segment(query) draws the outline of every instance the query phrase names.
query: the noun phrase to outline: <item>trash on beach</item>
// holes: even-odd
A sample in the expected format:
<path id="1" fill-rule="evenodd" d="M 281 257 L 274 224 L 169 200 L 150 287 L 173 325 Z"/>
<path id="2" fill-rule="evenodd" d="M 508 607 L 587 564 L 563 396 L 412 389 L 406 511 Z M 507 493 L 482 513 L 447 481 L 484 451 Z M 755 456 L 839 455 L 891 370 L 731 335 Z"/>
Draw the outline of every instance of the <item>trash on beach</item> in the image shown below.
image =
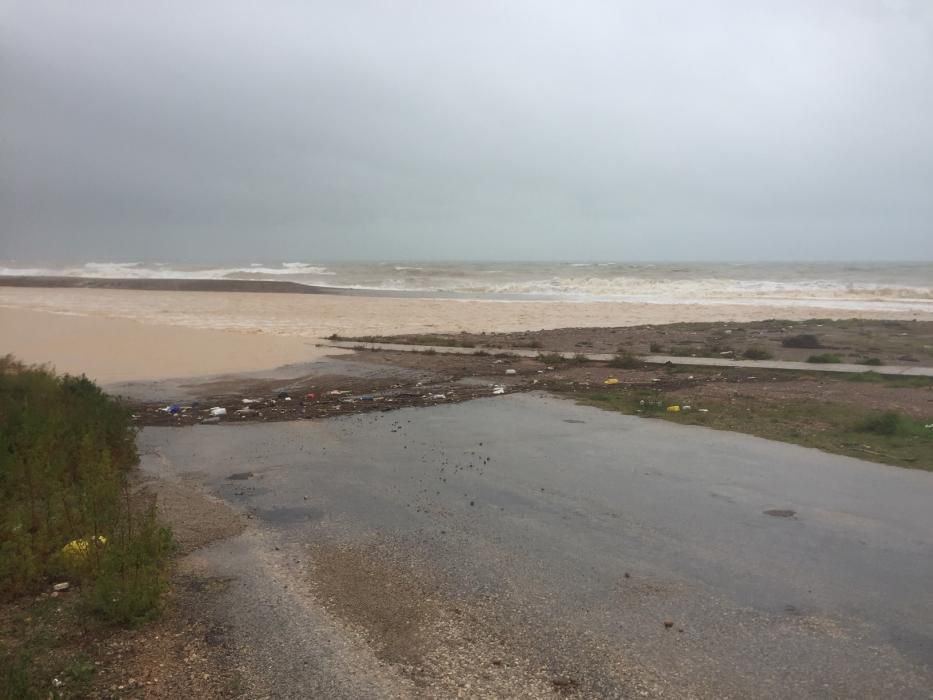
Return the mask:
<path id="1" fill-rule="evenodd" d="M 68 590 L 70 586 L 70 582 L 62 582 L 52 585 L 53 591 L 60 592 Z"/>
<path id="2" fill-rule="evenodd" d="M 678 405 L 671 405 L 666 408 L 667 412 L 673 413 L 680 412 L 682 408 Z"/>
<path id="3" fill-rule="evenodd" d="M 495 385 L 492 390 L 492 394 L 495 395 L 501 395 L 506 393 L 506 390 L 504 386 L 499 385 Z"/>
<path id="4" fill-rule="evenodd" d="M 493 361 L 493 364 L 503 364 L 504 362 L 505 361 L 501 359 L 497 359 Z"/>
<path id="5" fill-rule="evenodd" d="M 549 371 L 554 371 L 554 366 L 548 366 L 545 368 Z"/>
<path id="6" fill-rule="evenodd" d="M 335 390 L 337 389 L 327 392 L 327 395 L 336 396 L 345 395 L 351 393 L 347 390 Z"/>
<path id="7" fill-rule="evenodd" d="M 277 394 L 277 398 L 285 400 L 289 399 L 289 396 L 287 392 L 282 391 Z"/>
<path id="8" fill-rule="evenodd" d="M 659 382 L 662 380 L 659 378 L 654 378 L 653 377 L 652 382 Z"/>
<path id="9" fill-rule="evenodd" d="M 305 395 L 305 399 L 309 400 L 313 400 L 316 398 L 316 394 L 313 392 L 309 392 Z"/>
<path id="10" fill-rule="evenodd" d="M 227 415 L 227 409 L 223 407 L 212 407 L 209 412 L 211 416 L 223 416 Z"/>
<path id="11" fill-rule="evenodd" d="M 362 395 L 359 400 L 366 401 L 372 401 L 374 400 L 374 396 L 372 395 Z"/>
<path id="12" fill-rule="evenodd" d="M 255 415 L 259 412 L 254 409 L 247 407 L 246 408 L 240 409 L 235 412 L 238 415 L 244 416 Z"/>
<path id="13" fill-rule="evenodd" d="M 201 420 L 201 424 L 208 424 L 206 425 L 219 424 L 220 422 L 220 416 L 214 416 L 212 417 L 207 417 Z"/>
<path id="14" fill-rule="evenodd" d="M 181 407 L 177 404 L 173 403 L 159 410 L 168 413 L 171 415 L 176 415 L 181 412 Z"/>
<path id="15" fill-rule="evenodd" d="M 261 402 L 257 399 L 253 399 L 243 398 L 241 402 L 245 405 L 247 405 Z"/>
<path id="16" fill-rule="evenodd" d="M 86 559 L 92 545 L 96 541 L 97 546 L 105 546 L 108 540 L 102 534 L 95 537 L 76 539 L 69 542 L 63 546 L 61 552 L 66 561 L 70 563 L 79 563 Z"/>
<path id="17" fill-rule="evenodd" d="M 603 383 L 606 385 L 614 385 L 619 383 L 618 379 L 614 377 L 608 377 Z"/>
<path id="18" fill-rule="evenodd" d="M 430 396 L 430 398 L 434 400 L 446 400 L 446 397 L 447 398 L 445 394 L 435 394 Z"/>
<path id="19" fill-rule="evenodd" d="M 683 405 L 682 407 L 681 405 L 681 410 L 686 411 L 692 410 L 690 409 L 693 408 L 689 405 Z"/>
<path id="20" fill-rule="evenodd" d="M 702 409 L 698 409 L 697 408 L 698 412 L 708 413 L 709 411 L 709 409 L 701 408 Z"/>
<path id="21" fill-rule="evenodd" d="M 518 372 L 514 369 L 506 369 L 505 372 L 506 375 L 516 375 L 517 373 Z"/>

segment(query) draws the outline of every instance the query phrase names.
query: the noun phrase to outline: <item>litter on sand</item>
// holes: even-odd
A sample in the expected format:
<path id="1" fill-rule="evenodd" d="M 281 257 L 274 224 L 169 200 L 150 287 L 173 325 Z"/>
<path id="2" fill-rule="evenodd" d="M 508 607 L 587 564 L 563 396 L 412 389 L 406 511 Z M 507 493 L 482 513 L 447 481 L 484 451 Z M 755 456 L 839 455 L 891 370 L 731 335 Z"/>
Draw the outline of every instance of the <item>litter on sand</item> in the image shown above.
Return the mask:
<path id="1" fill-rule="evenodd" d="M 501 395 L 506 393 L 505 387 L 500 385 L 495 385 L 492 390 L 492 394 L 495 395 Z"/>
<path id="2" fill-rule="evenodd" d="M 517 373 L 518 372 L 514 369 L 506 369 L 505 372 L 506 375 L 516 375 Z"/>
<path id="3" fill-rule="evenodd" d="M 605 385 L 614 385 L 619 383 L 618 379 L 614 377 L 608 377 L 604 382 Z"/>
<path id="4" fill-rule="evenodd" d="M 223 416 L 227 415 L 227 409 L 223 407 L 212 407 L 210 410 L 210 416 Z"/>
<path id="5" fill-rule="evenodd" d="M 666 408 L 667 412 L 675 413 L 681 411 L 681 407 L 678 405 L 671 405 Z"/>

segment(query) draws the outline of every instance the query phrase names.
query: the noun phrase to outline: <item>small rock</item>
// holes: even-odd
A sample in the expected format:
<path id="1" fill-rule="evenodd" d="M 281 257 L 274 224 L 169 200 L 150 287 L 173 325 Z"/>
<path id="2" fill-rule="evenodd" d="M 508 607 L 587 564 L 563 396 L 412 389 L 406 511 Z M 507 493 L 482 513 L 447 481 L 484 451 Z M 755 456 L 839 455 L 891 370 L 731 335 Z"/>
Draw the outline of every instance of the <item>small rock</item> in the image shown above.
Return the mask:
<path id="1" fill-rule="evenodd" d="M 665 620 L 663 623 L 665 628 L 668 629 L 672 628 L 674 624 L 673 621 L 669 620 Z"/>

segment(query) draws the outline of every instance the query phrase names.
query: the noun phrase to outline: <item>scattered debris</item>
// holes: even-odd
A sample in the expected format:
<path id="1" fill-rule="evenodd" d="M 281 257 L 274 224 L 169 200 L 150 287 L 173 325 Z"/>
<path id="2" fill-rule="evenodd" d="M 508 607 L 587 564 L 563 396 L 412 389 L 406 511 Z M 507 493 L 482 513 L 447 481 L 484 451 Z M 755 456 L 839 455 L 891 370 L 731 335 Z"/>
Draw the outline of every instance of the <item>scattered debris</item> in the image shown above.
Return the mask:
<path id="1" fill-rule="evenodd" d="M 71 587 L 69 582 L 61 582 L 53 585 L 52 587 L 54 592 L 62 592 L 67 590 Z"/>
<path id="2" fill-rule="evenodd" d="M 223 416 L 227 415 L 227 409 L 223 407 L 218 407 L 217 406 L 210 408 L 209 412 L 211 416 Z"/>

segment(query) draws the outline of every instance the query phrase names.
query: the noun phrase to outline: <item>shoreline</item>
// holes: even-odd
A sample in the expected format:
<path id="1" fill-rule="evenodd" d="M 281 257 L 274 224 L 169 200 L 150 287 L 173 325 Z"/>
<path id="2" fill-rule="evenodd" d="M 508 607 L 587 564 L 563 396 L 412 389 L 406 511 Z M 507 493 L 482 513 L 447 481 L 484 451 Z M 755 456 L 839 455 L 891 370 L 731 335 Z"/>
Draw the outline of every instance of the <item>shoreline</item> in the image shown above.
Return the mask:
<path id="1" fill-rule="evenodd" d="M 616 329 L 699 321 L 739 323 L 779 318 L 794 322 L 817 318 L 874 318 L 933 321 L 933 313 L 841 311 L 813 306 L 792 306 L 612 303 L 606 302 L 520 301 L 501 303 L 471 299 L 415 298 L 323 293 L 268 293 L 301 284 L 247 281 L 184 281 L 190 287 L 181 289 L 174 280 L 107 280 L 108 288 L 83 287 L 85 279 L 71 279 L 75 286 L 54 288 L 4 286 L 0 278 L 0 354 L 12 353 L 27 363 L 51 363 L 63 371 L 85 374 L 102 382 L 198 376 L 228 372 L 267 370 L 287 364 L 312 360 L 337 351 L 314 347 L 315 342 L 333 335 L 347 337 L 416 334 L 472 334 L 479 343 L 481 336 L 544 331 L 560 332 L 570 340 L 576 328 Z M 607 351 L 615 351 L 621 338 L 606 330 Z M 573 342 L 560 350 L 592 351 Z M 218 292 L 213 288 L 266 290 Z"/>

